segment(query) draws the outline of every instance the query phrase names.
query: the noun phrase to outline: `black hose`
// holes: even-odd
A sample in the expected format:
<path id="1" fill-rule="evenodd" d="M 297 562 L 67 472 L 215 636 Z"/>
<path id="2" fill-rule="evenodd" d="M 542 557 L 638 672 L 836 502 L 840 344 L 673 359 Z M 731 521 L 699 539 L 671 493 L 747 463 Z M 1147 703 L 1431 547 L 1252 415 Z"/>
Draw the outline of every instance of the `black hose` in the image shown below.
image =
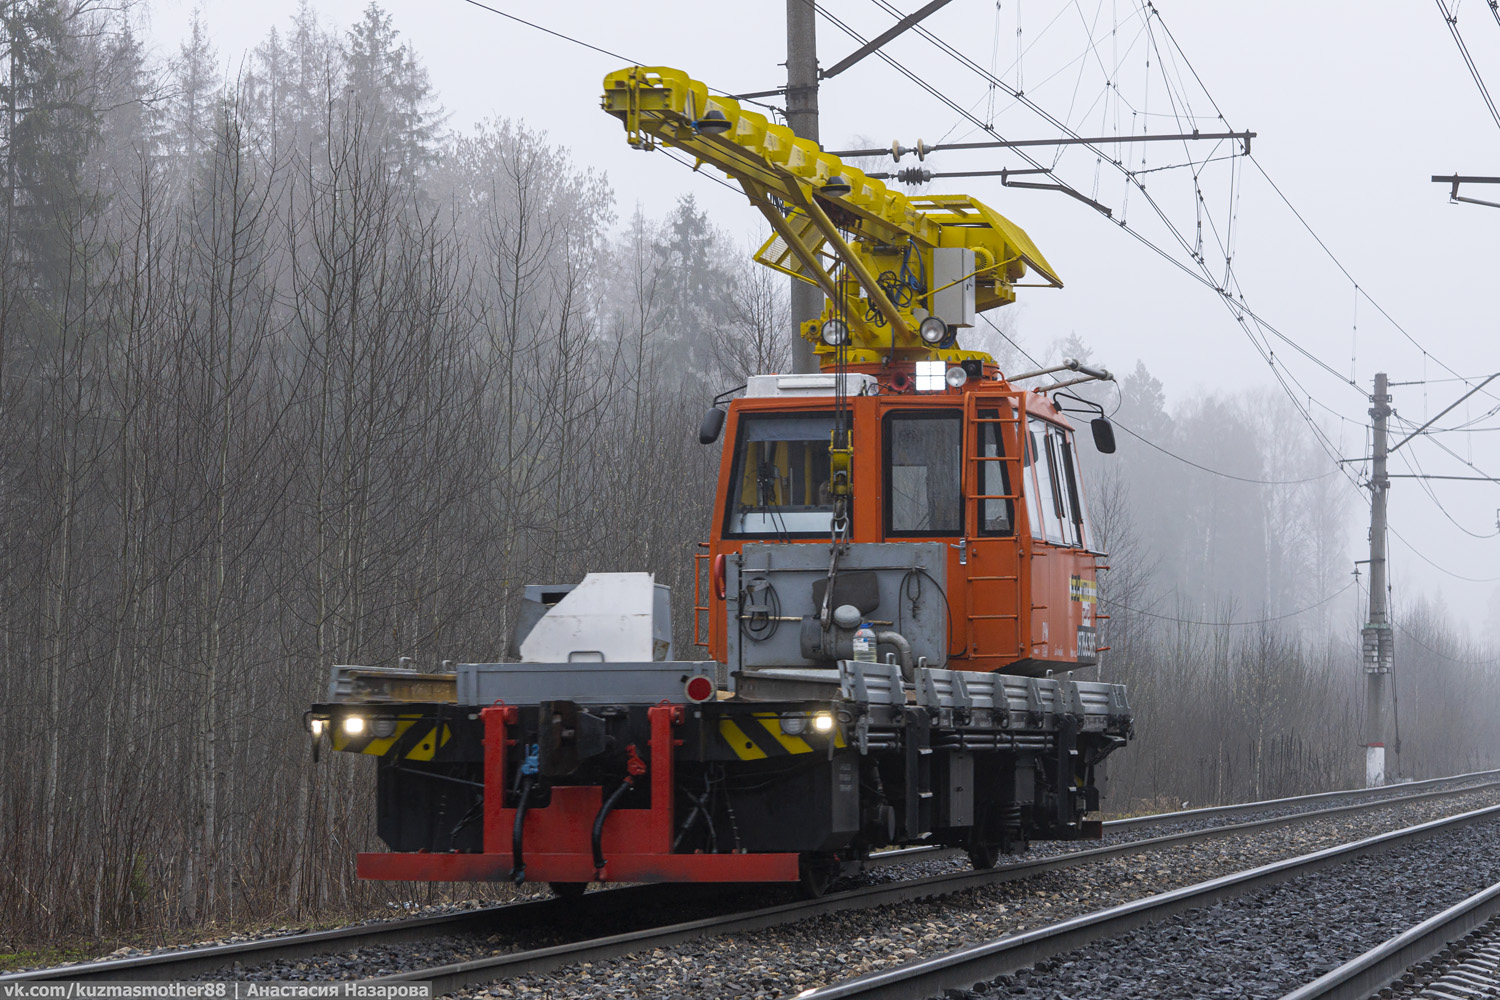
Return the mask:
<path id="1" fill-rule="evenodd" d="M 672 844 L 672 852 L 677 852 L 697 817 L 700 811 L 699 805 L 695 801 L 695 805 L 688 815 Z"/>
<path id="2" fill-rule="evenodd" d="M 523 850 L 523 825 L 529 798 L 537 779 L 532 775 L 525 775 L 522 779 L 521 791 L 513 827 L 512 844 L 513 866 L 511 875 L 514 883 L 518 885 L 525 881 L 525 868 Z"/>
<path id="3" fill-rule="evenodd" d="M 592 831 L 591 843 L 596 874 L 602 872 L 606 864 L 602 849 L 602 836 L 604 823 L 607 817 L 619 800 L 632 785 L 633 777 L 626 777 L 604 803 L 595 818 Z"/>
<path id="4" fill-rule="evenodd" d="M 448 834 L 450 842 L 456 840 L 459 833 L 467 826 L 482 815 L 483 805 L 483 799 L 481 795 L 465 814 L 461 817 Z"/>
<path id="5" fill-rule="evenodd" d="M 694 804 L 675 839 L 672 846 L 672 852 L 677 852 L 699 815 L 703 815 L 708 825 L 708 835 L 710 839 L 710 853 L 714 853 L 713 849 L 714 833 L 711 818 L 705 800 L 711 791 L 711 787 L 706 789 L 703 796 L 695 796 L 685 790 L 683 791 Z"/>

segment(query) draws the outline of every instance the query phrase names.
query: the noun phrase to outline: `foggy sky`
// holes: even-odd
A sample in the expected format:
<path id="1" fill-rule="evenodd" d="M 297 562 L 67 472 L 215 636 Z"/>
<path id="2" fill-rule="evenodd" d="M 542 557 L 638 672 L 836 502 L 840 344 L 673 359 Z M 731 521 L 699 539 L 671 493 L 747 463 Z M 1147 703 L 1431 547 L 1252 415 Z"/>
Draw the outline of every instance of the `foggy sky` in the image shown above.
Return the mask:
<path id="1" fill-rule="evenodd" d="M 1371 377 L 1382 369 L 1395 381 L 1450 378 L 1434 357 L 1469 377 L 1500 370 L 1491 295 L 1500 209 L 1448 204 L 1446 188 L 1428 181 L 1432 173 L 1500 174 L 1500 139 L 1435 5 L 1388 3 L 1156 3 L 1191 66 L 1178 64 L 1157 24 L 1149 77 L 1137 10 L 1127 3 L 1004 3 L 956 0 L 926 23 L 933 32 L 1013 85 L 1086 135 L 1131 129 L 1131 115 L 1150 111 L 1152 132 L 1177 131 L 1160 80 L 1163 61 L 1200 113 L 1213 113 L 1191 77 L 1196 70 L 1230 128 L 1255 130 L 1254 157 L 1368 294 L 1420 344 L 1418 348 L 1363 299 L 1250 163 L 1242 161 L 1232 204 L 1223 163 L 1204 170 L 1208 232 L 1233 218 L 1236 276 L 1251 309 L 1343 375 L 1342 381 L 1273 339 L 1275 354 L 1294 390 L 1346 458 L 1362 454 Z M 666 159 L 627 148 L 619 123 L 598 110 L 601 77 L 629 62 L 674 66 L 729 92 L 770 89 L 784 84 L 784 3 L 728 5 L 667 0 L 641 5 L 583 0 L 548 5 L 500 0 L 493 5 L 622 54 L 625 63 L 535 31 L 457 0 L 385 0 L 398 31 L 415 46 L 456 131 L 490 115 L 523 119 L 571 149 L 578 164 L 607 173 L 622 217 L 635 209 L 660 218 L 689 191 L 730 234 L 758 240 L 764 223 L 739 195 Z M 1054 340 L 1075 332 L 1092 345 L 1098 362 L 1125 374 L 1140 360 L 1165 384 L 1169 407 L 1201 391 L 1281 394 L 1282 390 L 1222 301 L 1090 208 L 1060 194 L 1003 188 L 996 177 L 935 181 L 927 190 L 973 193 L 1025 228 L 1066 283 L 1064 290 L 1022 289 L 1011 321 L 1028 351 L 1044 355 Z M 823 146 L 984 138 L 956 115 L 873 57 L 821 87 Z M 286 30 L 292 1 L 156 0 L 146 15 L 158 55 L 173 52 L 199 8 L 229 77 L 273 25 Z M 1454 526 L 1414 480 L 1396 479 L 1391 498 L 1391 526 L 1439 565 L 1468 577 L 1493 578 L 1500 540 L 1475 538 Z M 1440 592 L 1455 622 L 1482 640 L 1500 619 L 1500 586 L 1445 577 L 1393 538 L 1391 564 L 1397 602 Z M 986 84 L 914 35 L 888 45 L 891 56 L 983 118 L 990 107 Z M 1095 195 L 1093 154 L 1075 149 L 1063 158 L 1059 172 L 1187 263 L 1187 255 L 1167 239 L 1138 193 L 1126 201 L 1121 175 L 1104 166 Z M 1439 481 L 1430 487 L 1455 521 L 1477 535 L 1495 533 L 1500 500 L 1496 484 Z M 1459 8 L 1459 25 L 1488 83 L 1500 89 L 1500 26 L 1478 2 Z M 1185 170 L 1164 170 L 1146 177 L 1149 191 L 1193 235 L 1193 188 Z M 1395 388 L 1397 412 L 1420 424 L 1465 390 L 1461 382 Z M 1500 475 L 1500 433 L 1446 434 L 1438 440 L 1487 473 Z M 829 0 L 827 8 L 867 38 L 891 25 L 893 16 L 868 0 Z M 995 128 L 1009 138 L 1051 137 L 1057 131 L 1002 96 L 996 103 Z M 1024 166 L 1014 153 L 936 153 L 926 164 L 936 171 Z M 1404 448 L 1427 474 L 1478 475 L 1428 440 Z M 820 18 L 818 41 L 822 65 L 830 65 L 858 44 Z M 365 6 L 357 0 L 322 0 L 315 5 L 324 23 L 342 31 Z M 1481 394 L 1441 423 L 1461 423 L 1500 403 L 1499 380 L 1494 399 Z M 1162 142 L 1144 151 L 1150 167 L 1183 162 L 1182 147 Z M 1350 551 L 1365 553 L 1363 503 L 1347 528 Z M 1098 103 L 1106 75 L 1118 81 L 1119 95 Z M 1224 260 L 1208 235 L 1210 269 L 1221 274 Z M 1016 69 L 1018 8 L 1024 56 Z M 1226 127 L 1201 118 L 1205 132 Z"/>

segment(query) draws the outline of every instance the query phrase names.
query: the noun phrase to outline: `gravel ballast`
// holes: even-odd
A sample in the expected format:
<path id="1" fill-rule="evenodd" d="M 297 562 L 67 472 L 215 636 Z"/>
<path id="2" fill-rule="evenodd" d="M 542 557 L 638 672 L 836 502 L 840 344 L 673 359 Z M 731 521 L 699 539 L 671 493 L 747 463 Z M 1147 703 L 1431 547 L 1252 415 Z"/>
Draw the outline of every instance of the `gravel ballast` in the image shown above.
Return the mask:
<path id="1" fill-rule="evenodd" d="M 465 991 L 470 997 L 562 997 L 761 998 L 792 997 L 806 989 L 951 950 L 1184 885 L 1386 831 L 1496 803 L 1500 794 L 1490 791 L 1382 808 L 1195 844 L 1170 846 L 1122 859 L 1094 863 L 934 899 L 815 917 L 795 924 L 730 936 L 707 937 L 672 947 L 505 981 Z M 234 978 L 287 980 L 372 977 L 549 945 L 585 936 L 589 928 L 575 927 L 565 939 L 554 929 L 533 935 L 450 938 L 231 971 Z M 963 860 L 935 859 L 901 867 L 901 876 L 911 877 L 967 868 Z M 1164 831 L 1155 827 L 1119 836 L 1121 840 L 1158 836 Z M 686 920 L 702 914 L 674 911 L 669 919 Z M 614 932 L 650 925 L 644 914 L 641 919 Z M 1226 821 L 1200 823 L 1198 827 L 1245 821 L 1245 816 Z M 772 891 L 762 905 L 784 900 Z M 891 871 L 870 874 L 884 880 Z"/>
<path id="2" fill-rule="evenodd" d="M 795 996 L 803 990 L 928 957 L 1225 874 L 1456 813 L 1495 804 L 1498 796 L 1492 791 L 1445 800 L 1392 807 L 1106 861 L 925 901 L 837 914 L 729 938 L 710 938 L 673 948 L 496 984 L 465 994 L 474 997 L 634 997 L 638 982 L 651 983 L 650 997 L 677 998 L 743 997 L 758 1000 Z M 1070 1000 L 1117 994 L 1091 987 L 1070 993 L 1047 976 L 1037 976 L 1039 991 L 1023 995 Z M 1162 991 L 1159 985 L 1139 996 L 1214 996 L 1194 988 Z M 1197 956 L 1201 964 L 1216 965 L 1214 937 Z M 1318 920 L 1332 937 L 1342 933 L 1337 923 Z M 1255 996 L 1235 988 L 1221 995 L 1241 997 Z"/>
<path id="3" fill-rule="evenodd" d="M 467 996 L 546 996 L 791 997 L 809 987 L 851 977 L 1263 863 L 1500 801 L 1500 790 L 1485 791 L 1327 818 L 1190 846 L 1168 846 L 1135 856 L 1046 874 L 937 899 L 819 917 L 798 924 L 738 935 L 704 938 L 678 946 L 471 989 Z M 660 913 L 642 912 L 636 920 L 578 918 L 560 926 L 534 926 L 521 933 L 449 936 L 304 959 L 227 968 L 199 979 L 304 980 L 367 978 L 544 947 L 588 937 L 790 901 L 794 896 L 781 886 L 721 893 L 714 904 L 665 905 Z M 1325 808 L 1326 803 L 1130 828 L 1106 835 L 1105 845 Z M 964 858 L 919 856 L 889 868 L 873 869 L 840 885 L 870 884 L 969 870 Z M 1097 844 L 1042 843 L 1033 846 L 1026 859 L 1074 852 Z M 425 908 L 426 912 L 466 909 L 461 905 Z"/>
<path id="4" fill-rule="evenodd" d="M 1173 916 L 1058 957 L 970 992 L 969 997 L 999 1000 L 1107 997 L 1129 1000 L 1168 996 L 1278 998 L 1493 883 L 1500 875 L 1500 823 L 1490 822 L 1437 835 L 1422 842 L 1355 859 L 1255 892 Z"/>

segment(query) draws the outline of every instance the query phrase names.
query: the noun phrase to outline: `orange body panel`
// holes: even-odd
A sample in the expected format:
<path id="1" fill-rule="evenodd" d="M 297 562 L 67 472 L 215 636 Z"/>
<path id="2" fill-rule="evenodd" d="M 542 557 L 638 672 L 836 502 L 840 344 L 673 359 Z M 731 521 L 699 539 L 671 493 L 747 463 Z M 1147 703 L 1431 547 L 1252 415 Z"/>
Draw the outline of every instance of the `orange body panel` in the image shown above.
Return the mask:
<path id="1" fill-rule="evenodd" d="M 1081 545 L 1033 538 L 1027 494 L 1036 492 L 1035 462 L 1030 475 L 1017 476 L 1024 467 L 1021 416 L 1045 419 L 1071 437 L 1072 427 L 1047 397 L 989 377 L 944 392 L 894 393 L 883 383 L 881 395 L 851 397 L 854 453 L 850 542 L 940 541 L 949 544 L 946 590 L 952 612 L 949 668 L 1030 673 L 1070 669 L 1092 661 L 1092 650 L 1080 650 L 1080 629 L 1093 629 L 1098 554 L 1089 550 L 1088 524 L 1083 525 Z M 962 535 L 911 537 L 885 534 L 884 417 L 894 411 L 947 411 L 963 414 L 963 462 L 964 530 Z M 747 539 L 723 537 L 734 481 L 735 441 L 745 414 L 822 412 L 834 408 L 830 395 L 738 398 L 730 405 L 706 564 L 717 567 L 720 557 L 738 553 Z M 978 439 L 987 421 L 999 428 L 1013 500 L 1013 535 L 1003 536 L 980 534 L 980 510 L 983 494 Z M 726 607 L 714 584 L 705 578 L 709 653 L 716 660 L 727 661 Z M 830 544 L 827 537 L 786 540 L 783 544 Z"/>

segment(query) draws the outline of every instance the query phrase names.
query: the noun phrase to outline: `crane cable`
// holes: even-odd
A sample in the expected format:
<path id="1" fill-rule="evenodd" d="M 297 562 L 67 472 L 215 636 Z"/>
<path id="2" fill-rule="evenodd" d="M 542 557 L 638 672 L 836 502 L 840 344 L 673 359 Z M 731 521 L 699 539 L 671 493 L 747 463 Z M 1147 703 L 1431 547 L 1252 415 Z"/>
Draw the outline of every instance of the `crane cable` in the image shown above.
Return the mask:
<path id="1" fill-rule="evenodd" d="M 842 324 L 843 334 L 834 348 L 834 425 L 829 442 L 829 486 L 832 509 L 830 524 L 830 560 L 820 615 L 820 624 L 825 632 L 831 628 L 835 589 L 840 557 L 848 546 L 849 514 L 852 468 L 851 424 L 848 397 L 848 355 L 849 345 L 847 301 L 841 294 L 834 302 L 835 318 Z M 846 263 L 840 260 L 832 276 L 836 287 L 842 288 Z M 835 475 L 843 475 L 842 482 L 835 482 Z"/>

